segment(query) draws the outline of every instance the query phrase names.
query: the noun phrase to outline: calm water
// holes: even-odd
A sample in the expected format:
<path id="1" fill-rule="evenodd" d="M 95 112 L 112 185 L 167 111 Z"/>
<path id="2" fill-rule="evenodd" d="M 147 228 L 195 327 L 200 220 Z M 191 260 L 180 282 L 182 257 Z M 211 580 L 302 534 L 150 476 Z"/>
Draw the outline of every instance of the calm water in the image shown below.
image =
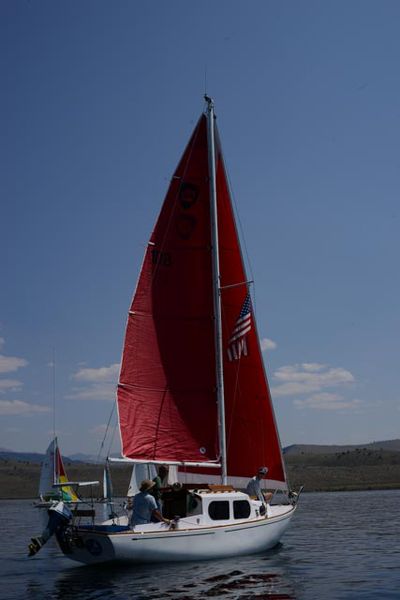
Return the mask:
<path id="1" fill-rule="evenodd" d="M 358 599 L 400 599 L 400 491 L 303 494 L 299 508 L 290 528 L 279 547 L 262 555 L 208 562 L 122 567 L 90 567 L 78 566 L 64 558 L 52 540 L 34 559 L 26 558 L 27 544 L 31 536 L 41 531 L 37 512 L 28 501 L 1 501 L 0 600 L 23 599 L 119 600 L 127 598 L 151 600 L 157 598 L 184 600 L 201 600 L 209 598 L 236 599 Z"/>

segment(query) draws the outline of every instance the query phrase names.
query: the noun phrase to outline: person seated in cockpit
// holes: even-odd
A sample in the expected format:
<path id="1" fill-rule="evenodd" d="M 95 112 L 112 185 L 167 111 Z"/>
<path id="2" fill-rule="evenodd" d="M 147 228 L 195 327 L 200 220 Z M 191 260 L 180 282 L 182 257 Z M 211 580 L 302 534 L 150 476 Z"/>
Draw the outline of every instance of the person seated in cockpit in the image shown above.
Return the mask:
<path id="1" fill-rule="evenodd" d="M 156 482 L 149 480 L 142 480 L 140 487 L 140 491 L 134 496 L 132 513 L 130 521 L 130 525 L 133 529 L 137 525 L 149 523 L 153 521 L 167 523 L 165 524 L 170 524 L 170 520 L 163 517 L 159 510 L 155 499 L 153 495 L 151 495 L 150 491 L 154 486 Z"/>

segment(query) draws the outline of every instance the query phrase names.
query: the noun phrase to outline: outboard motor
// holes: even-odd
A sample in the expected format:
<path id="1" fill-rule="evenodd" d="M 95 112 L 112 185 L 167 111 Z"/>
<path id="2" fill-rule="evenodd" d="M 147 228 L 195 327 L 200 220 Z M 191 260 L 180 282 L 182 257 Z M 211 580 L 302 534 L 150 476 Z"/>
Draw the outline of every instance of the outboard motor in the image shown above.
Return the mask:
<path id="1" fill-rule="evenodd" d="M 65 528 L 72 518 L 72 514 L 67 505 L 63 502 L 59 502 L 51 506 L 48 511 L 49 519 L 47 524 L 40 537 L 31 538 L 31 542 L 28 547 L 29 551 L 28 557 L 36 554 L 53 534 L 60 532 Z"/>

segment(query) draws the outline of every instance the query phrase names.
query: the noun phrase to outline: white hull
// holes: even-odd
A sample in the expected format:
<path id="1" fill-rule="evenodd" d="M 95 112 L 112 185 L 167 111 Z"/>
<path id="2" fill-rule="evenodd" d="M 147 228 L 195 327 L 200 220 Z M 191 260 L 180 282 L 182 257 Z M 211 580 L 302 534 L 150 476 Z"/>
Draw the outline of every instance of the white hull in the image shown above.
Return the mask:
<path id="1" fill-rule="evenodd" d="M 278 543 L 286 530 L 295 511 L 295 506 L 284 506 L 270 507 L 268 518 L 261 518 L 223 525 L 185 529 L 182 527 L 175 530 L 168 529 L 165 525 L 160 524 L 143 527 L 141 532 L 129 531 L 114 533 L 77 529 L 65 549 L 61 543 L 61 548 L 68 557 L 81 563 L 92 564 L 114 561 L 140 563 L 208 560 L 257 553 L 270 549 Z"/>

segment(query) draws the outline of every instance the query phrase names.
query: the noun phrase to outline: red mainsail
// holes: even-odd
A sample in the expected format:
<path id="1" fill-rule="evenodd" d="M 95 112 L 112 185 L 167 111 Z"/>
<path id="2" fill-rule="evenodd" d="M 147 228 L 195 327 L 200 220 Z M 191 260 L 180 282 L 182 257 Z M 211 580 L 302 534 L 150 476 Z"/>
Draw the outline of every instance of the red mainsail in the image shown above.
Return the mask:
<path id="1" fill-rule="evenodd" d="M 203 115 L 199 121 L 173 177 L 158 219 L 147 248 L 135 295 L 129 313 L 118 392 L 119 417 L 124 456 L 135 459 L 208 462 L 218 460 L 217 418 L 212 279 L 209 187 L 206 120 Z"/>
<path id="2" fill-rule="evenodd" d="M 219 461 L 217 411 L 211 227 L 207 133 L 207 118 L 202 115 L 175 172 L 146 251 L 135 295 L 129 312 L 118 391 L 118 406 L 123 455 L 136 460 L 198 462 Z M 236 228 L 219 139 L 216 134 L 217 210 L 221 282 L 221 301 L 224 363 L 225 415 L 228 473 L 229 477 L 248 477 L 254 475 L 261 464 L 269 467 L 268 479 L 284 482 L 285 477 L 279 440 L 253 314 L 241 321 L 241 311 L 251 305 L 248 296 L 248 286 Z M 243 349 L 235 358 L 227 351 L 232 345 L 232 331 Z"/>

